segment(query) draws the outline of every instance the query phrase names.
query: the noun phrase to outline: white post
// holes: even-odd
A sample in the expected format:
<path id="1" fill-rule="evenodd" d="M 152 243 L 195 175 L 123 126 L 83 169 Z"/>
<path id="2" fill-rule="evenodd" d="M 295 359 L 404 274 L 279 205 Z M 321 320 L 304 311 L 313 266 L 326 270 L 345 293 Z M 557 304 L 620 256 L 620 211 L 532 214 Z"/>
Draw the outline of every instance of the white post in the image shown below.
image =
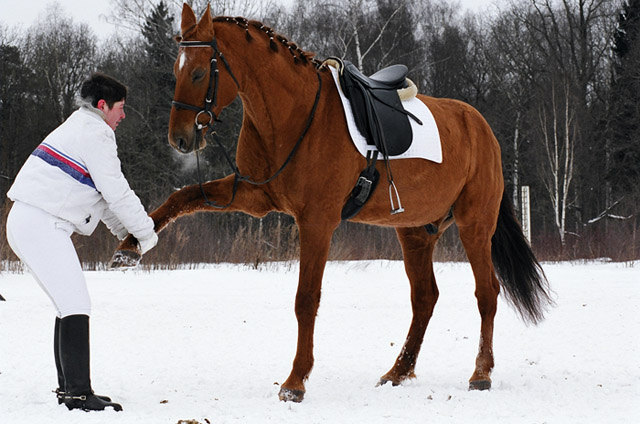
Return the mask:
<path id="1" fill-rule="evenodd" d="M 530 201 L 529 186 L 521 186 L 521 213 L 522 217 L 521 222 L 523 232 L 530 244 L 531 242 L 531 235 L 530 212 Z"/>

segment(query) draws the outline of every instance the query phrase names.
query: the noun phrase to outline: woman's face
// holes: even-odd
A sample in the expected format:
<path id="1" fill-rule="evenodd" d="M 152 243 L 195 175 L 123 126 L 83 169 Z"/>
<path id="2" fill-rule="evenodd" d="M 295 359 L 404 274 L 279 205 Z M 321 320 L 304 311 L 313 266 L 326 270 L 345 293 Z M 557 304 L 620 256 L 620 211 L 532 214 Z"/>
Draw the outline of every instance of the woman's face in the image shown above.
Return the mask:
<path id="1" fill-rule="evenodd" d="M 112 108 L 109 108 L 107 103 L 103 100 L 99 100 L 97 105 L 100 110 L 104 113 L 106 123 L 115 131 L 118 125 L 126 116 L 124 111 L 125 99 L 114 103 Z"/>

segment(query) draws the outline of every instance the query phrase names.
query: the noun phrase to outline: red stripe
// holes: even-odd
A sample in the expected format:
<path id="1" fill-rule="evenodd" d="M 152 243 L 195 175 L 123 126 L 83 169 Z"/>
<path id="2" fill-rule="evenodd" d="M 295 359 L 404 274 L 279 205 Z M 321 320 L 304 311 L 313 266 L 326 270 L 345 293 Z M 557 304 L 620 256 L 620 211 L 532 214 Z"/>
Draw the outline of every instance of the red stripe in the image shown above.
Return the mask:
<path id="1" fill-rule="evenodd" d="M 56 159 L 66 164 L 82 174 L 83 175 L 90 178 L 90 174 L 82 168 L 73 162 L 58 154 L 54 151 L 43 145 L 39 145 L 37 148 L 44 151 Z"/>

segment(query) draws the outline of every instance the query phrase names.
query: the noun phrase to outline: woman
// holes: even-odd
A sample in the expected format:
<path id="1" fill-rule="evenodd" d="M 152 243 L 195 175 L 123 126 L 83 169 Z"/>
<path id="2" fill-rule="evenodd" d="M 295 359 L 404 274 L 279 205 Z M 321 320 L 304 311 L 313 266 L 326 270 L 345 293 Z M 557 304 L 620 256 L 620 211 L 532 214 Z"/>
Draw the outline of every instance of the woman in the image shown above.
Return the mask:
<path id="1" fill-rule="evenodd" d="M 125 116 L 124 109 L 127 90 L 123 84 L 107 75 L 96 73 L 83 83 L 80 91 L 81 105 L 65 122 L 48 135 L 25 162 L 7 195 L 14 203 L 7 219 L 7 239 L 14 252 L 22 260 L 53 303 L 57 312 L 54 335 L 54 353 L 59 385 L 56 391 L 59 403 L 64 403 L 69 409 L 102 410 L 107 406 L 119 411 L 122 407 L 105 396 L 96 396 L 91 389 L 89 359 L 89 320 L 91 304 L 80 262 L 70 237 L 75 232 L 85 235 L 91 235 L 101 219 L 113 234 L 122 240 L 129 233 L 136 237 L 142 254 L 155 246 L 157 239 L 153 222 L 123 175 L 118 157 L 114 130 Z"/>

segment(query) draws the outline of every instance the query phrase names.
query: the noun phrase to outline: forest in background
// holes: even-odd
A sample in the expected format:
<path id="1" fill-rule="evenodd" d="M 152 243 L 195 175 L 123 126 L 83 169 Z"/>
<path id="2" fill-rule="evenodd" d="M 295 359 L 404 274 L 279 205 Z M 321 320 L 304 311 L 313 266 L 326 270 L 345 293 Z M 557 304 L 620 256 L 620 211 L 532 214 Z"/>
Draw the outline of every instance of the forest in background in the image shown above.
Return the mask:
<path id="1" fill-rule="evenodd" d="M 268 1 L 258 3 L 245 0 L 187 1 L 199 15 L 210 2 L 213 15 L 241 16 L 261 21 L 321 60 L 333 55 L 352 61 L 367 75 L 396 62 L 405 64 L 421 93 L 466 101 L 483 113 L 501 144 L 506 188 L 519 211 L 519 187 L 530 186 L 532 246 L 540 260 L 608 258 L 621 261 L 638 259 L 638 210 L 640 190 L 640 0 L 512 0 L 490 14 L 462 14 L 457 4 L 444 0 L 298 0 L 288 9 Z M 11 203 L 5 195 L 23 162 L 44 137 L 73 113 L 76 93 L 82 81 L 96 69 L 121 79 L 129 88 L 125 118 L 116 133 L 123 172 L 149 212 L 157 207 L 177 188 L 197 182 L 194 155 L 182 156 L 169 147 L 166 134 L 174 85 L 173 66 L 178 49 L 173 37 L 178 33 L 181 1 L 112 0 L 114 21 L 129 29 L 100 42 L 88 25 L 76 23 L 53 4 L 34 26 L 20 32 L 0 24 L 0 256 L 5 269 L 15 259 L 5 240 L 5 220 Z M 148 266 L 169 267 L 192 263 L 231 262 L 252 263 L 297 259 L 297 232 L 293 218 L 274 212 L 259 220 L 239 213 L 203 213 L 181 218 L 161 233 L 159 245 L 143 259 Z M 343 222 L 333 237 L 330 260 L 402 258 L 393 229 Z M 86 268 L 102 268 L 118 243 L 102 225 L 91 237 L 73 237 Z M 215 129 L 233 156 L 242 116 L 242 105 L 238 99 L 220 115 L 223 122 Z M 203 179 L 210 180 L 231 173 L 219 149 L 210 143 L 204 151 Z M 440 239 L 435 260 L 466 260 L 454 226 Z"/>

